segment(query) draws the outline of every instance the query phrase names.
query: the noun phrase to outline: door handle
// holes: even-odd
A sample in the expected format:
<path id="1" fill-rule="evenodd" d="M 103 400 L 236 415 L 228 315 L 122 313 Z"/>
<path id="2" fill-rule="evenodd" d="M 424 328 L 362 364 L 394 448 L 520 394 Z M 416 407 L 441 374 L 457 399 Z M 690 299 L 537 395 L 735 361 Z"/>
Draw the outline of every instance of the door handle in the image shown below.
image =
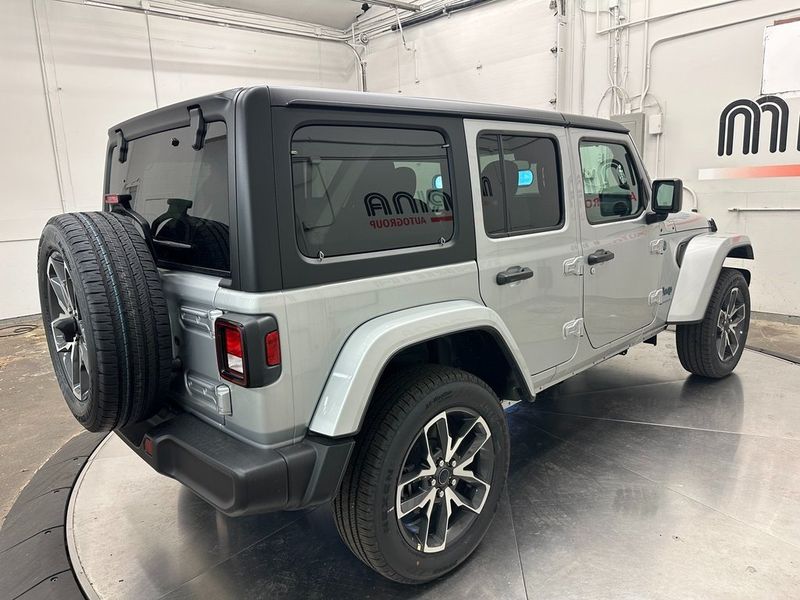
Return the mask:
<path id="1" fill-rule="evenodd" d="M 592 265 L 613 260 L 615 256 L 613 252 L 602 249 L 594 252 L 588 255 L 587 260 L 587 264 Z"/>
<path id="2" fill-rule="evenodd" d="M 496 283 L 499 285 L 505 285 L 513 282 L 520 281 L 532 278 L 534 274 L 532 270 L 527 267 L 513 266 L 504 271 L 499 272 L 496 276 Z"/>

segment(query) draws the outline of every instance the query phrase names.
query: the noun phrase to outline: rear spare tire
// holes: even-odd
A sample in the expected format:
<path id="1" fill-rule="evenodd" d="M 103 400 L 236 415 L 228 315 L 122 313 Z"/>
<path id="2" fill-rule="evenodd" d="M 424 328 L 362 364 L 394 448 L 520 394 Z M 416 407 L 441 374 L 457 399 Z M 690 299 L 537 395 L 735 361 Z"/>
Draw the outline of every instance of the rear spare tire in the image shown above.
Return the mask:
<path id="1" fill-rule="evenodd" d="M 105 212 L 101 213 L 72 213 L 56 216 L 47 222 L 40 239 L 38 257 L 39 288 L 42 317 L 51 358 L 59 385 L 70 409 L 78 421 L 89 431 L 104 431 L 146 419 L 154 414 L 169 382 L 172 354 L 168 309 L 154 258 L 133 220 L 121 215 Z"/>

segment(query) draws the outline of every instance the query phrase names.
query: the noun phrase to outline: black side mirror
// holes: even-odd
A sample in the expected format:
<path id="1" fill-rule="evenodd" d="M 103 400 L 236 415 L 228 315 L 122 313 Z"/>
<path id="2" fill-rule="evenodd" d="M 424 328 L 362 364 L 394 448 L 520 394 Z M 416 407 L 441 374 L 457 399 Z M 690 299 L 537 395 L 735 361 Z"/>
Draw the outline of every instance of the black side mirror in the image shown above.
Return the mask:
<path id="1" fill-rule="evenodd" d="M 680 212 L 682 205 L 683 184 L 681 179 L 662 179 L 653 181 L 652 198 L 652 209 L 654 213 L 665 214 Z"/>
<path id="2" fill-rule="evenodd" d="M 681 179 L 660 179 L 653 182 L 651 212 L 646 215 L 646 221 L 648 224 L 666 220 L 667 214 L 679 212 L 682 207 L 683 184 Z"/>

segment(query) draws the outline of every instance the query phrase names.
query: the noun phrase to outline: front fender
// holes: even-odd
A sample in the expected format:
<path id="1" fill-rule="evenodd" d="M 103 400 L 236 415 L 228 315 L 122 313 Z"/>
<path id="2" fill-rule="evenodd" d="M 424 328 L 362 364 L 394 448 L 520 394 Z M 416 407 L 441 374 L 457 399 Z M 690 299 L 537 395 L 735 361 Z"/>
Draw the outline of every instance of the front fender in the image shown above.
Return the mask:
<path id="1" fill-rule="evenodd" d="M 752 258 L 752 247 L 749 239 L 746 235 L 714 233 L 698 235 L 690 240 L 684 253 L 667 320 L 668 323 L 694 323 L 703 319 L 707 306 L 726 257 L 732 254 L 740 258 Z M 736 252 L 737 248 L 750 250 Z"/>
<path id="2" fill-rule="evenodd" d="M 333 437 L 352 435 L 358 431 L 373 391 L 385 366 L 396 353 L 411 345 L 456 332 L 478 329 L 490 330 L 505 344 L 511 359 L 515 361 L 531 394 L 529 371 L 522 355 L 510 332 L 500 317 L 494 310 L 473 301 L 459 300 L 438 303 L 402 310 L 378 317 L 364 323 L 349 336 L 336 360 L 313 415 L 309 428 L 312 433 Z"/>

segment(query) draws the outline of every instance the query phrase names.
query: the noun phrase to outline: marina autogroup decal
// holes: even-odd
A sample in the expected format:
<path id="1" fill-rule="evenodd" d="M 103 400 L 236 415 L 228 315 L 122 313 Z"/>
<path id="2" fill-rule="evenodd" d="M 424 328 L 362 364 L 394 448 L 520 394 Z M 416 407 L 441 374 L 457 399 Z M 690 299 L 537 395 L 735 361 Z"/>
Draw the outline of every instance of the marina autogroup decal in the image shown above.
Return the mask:
<path id="1" fill-rule="evenodd" d="M 391 201 L 381 193 L 375 192 L 368 193 L 364 198 L 364 203 L 370 226 L 374 229 L 405 227 L 453 220 L 452 207 L 452 200 L 446 192 L 439 190 L 430 190 L 424 203 L 407 192 L 397 192 L 392 196 Z"/>
<path id="2" fill-rule="evenodd" d="M 738 99 L 726 105 L 720 113 L 717 146 L 717 156 L 724 157 L 755 155 L 766 150 L 773 154 L 786 153 L 787 147 L 791 151 L 800 151 L 800 124 L 791 118 L 789 107 L 784 99 L 773 95 L 765 95 L 756 100 Z M 698 176 L 699 180 L 787 177 L 800 176 L 800 164 L 776 164 L 772 165 L 744 166 L 699 169 Z M 768 118 L 770 123 L 769 139 L 762 139 L 761 127 L 763 118 Z M 789 146 L 790 121 L 792 125 L 793 144 Z M 738 131 L 742 135 L 737 145 Z"/>

